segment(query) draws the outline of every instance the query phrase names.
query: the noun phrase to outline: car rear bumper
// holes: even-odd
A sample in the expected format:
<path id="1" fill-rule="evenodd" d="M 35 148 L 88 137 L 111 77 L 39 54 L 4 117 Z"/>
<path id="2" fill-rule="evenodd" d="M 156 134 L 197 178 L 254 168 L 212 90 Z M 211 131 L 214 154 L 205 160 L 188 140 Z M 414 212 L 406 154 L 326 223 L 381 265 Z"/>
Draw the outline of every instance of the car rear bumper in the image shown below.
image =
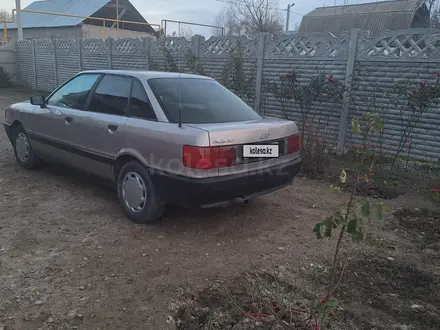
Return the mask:
<path id="1" fill-rule="evenodd" d="M 156 189 L 159 195 L 169 204 L 192 207 L 209 207 L 221 205 L 232 201 L 236 199 L 248 199 L 269 193 L 289 185 L 292 183 L 293 179 L 298 173 L 301 167 L 301 159 L 297 159 L 288 163 L 262 170 L 255 171 L 244 174 L 221 177 L 202 179 L 196 179 L 163 174 L 153 174 L 151 178 Z"/>

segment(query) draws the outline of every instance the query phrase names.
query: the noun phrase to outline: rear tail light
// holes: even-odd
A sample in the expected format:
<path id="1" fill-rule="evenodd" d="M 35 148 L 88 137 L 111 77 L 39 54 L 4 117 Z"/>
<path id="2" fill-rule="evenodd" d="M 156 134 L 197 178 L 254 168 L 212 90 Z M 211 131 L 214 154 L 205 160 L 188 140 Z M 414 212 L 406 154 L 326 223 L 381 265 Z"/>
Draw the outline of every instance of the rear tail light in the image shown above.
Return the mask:
<path id="1" fill-rule="evenodd" d="M 183 163 L 185 167 L 197 169 L 209 169 L 233 166 L 236 164 L 237 154 L 235 147 L 203 147 L 189 146 L 187 145 L 183 147 Z"/>
<path id="2" fill-rule="evenodd" d="M 294 135 L 289 137 L 287 141 L 288 147 L 288 154 L 296 153 L 297 152 L 301 150 L 302 146 L 301 135 L 298 133 Z"/>

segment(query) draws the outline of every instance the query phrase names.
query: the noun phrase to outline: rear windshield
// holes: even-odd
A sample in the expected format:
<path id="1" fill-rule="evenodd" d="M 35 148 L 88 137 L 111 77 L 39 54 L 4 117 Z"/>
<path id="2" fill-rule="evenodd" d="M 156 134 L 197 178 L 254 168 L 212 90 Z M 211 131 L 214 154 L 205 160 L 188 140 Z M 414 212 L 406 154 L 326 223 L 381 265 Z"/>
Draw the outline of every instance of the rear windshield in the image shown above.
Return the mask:
<path id="1" fill-rule="evenodd" d="M 218 123 L 256 120 L 261 118 L 256 112 L 237 96 L 217 82 L 213 80 L 193 78 L 153 78 L 148 80 L 150 86 L 157 99 L 162 107 L 170 122 L 177 123 L 179 120 L 179 103 L 181 111 L 181 123 Z"/>

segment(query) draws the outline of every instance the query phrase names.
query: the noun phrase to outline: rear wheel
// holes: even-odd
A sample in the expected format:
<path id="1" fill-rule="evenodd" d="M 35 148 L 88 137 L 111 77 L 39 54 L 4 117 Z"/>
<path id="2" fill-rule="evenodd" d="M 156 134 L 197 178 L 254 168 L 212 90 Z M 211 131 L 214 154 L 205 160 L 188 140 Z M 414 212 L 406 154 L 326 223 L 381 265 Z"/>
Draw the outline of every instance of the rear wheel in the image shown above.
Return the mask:
<path id="1" fill-rule="evenodd" d="M 150 223 L 160 218 L 164 212 L 165 206 L 157 195 L 146 169 L 142 164 L 137 161 L 129 161 L 121 169 L 118 176 L 117 190 L 120 204 L 128 218 L 137 223 Z"/>
<path id="2" fill-rule="evenodd" d="M 28 137 L 22 125 L 15 127 L 13 133 L 13 141 L 14 151 L 15 157 L 20 166 L 26 169 L 34 169 L 40 165 L 41 161 L 38 157 L 30 142 Z"/>

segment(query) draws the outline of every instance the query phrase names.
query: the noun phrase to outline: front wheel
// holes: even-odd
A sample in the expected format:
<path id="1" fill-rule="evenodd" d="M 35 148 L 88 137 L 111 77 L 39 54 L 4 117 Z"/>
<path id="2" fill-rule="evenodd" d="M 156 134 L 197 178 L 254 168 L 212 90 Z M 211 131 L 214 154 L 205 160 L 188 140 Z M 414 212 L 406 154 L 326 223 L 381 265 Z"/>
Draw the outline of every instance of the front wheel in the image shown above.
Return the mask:
<path id="1" fill-rule="evenodd" d="M 165 206 L 157 195 L 146 169 L 142 164 L 137 161 L 130 161 L 123 166 L 118 175 L 117 190 L 120 204 L 128 218 L 137 223 L 150 223 L 160 218 L 164 212 Z"/>
<path id="2" fill-rule="evenodd" d="M 27 134 L 22 126 L 17 126 L 13 131 L 13 144 L 15 157 L 17 161 L 20 166 L 26 169 L 34 169 L 40 165 L 41 161 L 38 157 L 30 142 Z"/>

